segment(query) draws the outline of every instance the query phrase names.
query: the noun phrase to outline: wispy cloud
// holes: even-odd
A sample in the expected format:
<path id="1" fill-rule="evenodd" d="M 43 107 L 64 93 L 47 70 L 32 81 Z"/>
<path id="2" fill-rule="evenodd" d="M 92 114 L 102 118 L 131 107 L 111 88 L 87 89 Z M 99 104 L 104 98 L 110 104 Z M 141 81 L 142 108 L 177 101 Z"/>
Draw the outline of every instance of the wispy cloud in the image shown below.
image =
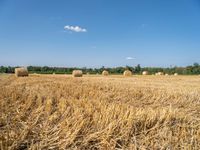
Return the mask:
<path id="1" fill-rule="evenodd" d="M 65 28 L 63 29 L 75 32 L 86 32 L 88 31 L 84 28 L 82 28 L 78 26 L 71 26 L 67 25 L 63 27 Z"/>
<path id="2" fill-rule="evenodd" d="M 126 57 L 126 60 L 132 60 L 136 58 L 130 57 Z"/>

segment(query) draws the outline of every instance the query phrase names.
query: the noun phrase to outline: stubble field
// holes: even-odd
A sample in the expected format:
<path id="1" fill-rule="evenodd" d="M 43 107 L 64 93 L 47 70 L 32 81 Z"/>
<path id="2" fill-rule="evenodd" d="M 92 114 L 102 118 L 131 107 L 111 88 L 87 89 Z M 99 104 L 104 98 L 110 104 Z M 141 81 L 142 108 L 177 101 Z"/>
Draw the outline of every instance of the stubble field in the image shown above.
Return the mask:
<path id="1" fill-rule="evenodd" d="M 141 76 L 125 77 L 117 75 L 109 76 L 88 75 L 81 78 L 74 78 L 68 75 L 31 75 L 27 77 L 18 78 L 13 75 L 0 75 L 0 149 L 34 149 L 109 149 L 200 149 L 200 76 Z"/>

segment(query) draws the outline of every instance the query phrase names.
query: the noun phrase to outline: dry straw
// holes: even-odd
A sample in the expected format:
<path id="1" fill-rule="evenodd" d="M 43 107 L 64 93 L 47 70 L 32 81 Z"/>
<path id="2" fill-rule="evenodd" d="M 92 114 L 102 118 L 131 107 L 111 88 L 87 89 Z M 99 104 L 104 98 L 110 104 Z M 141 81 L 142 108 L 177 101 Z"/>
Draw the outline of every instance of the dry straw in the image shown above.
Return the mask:
<path id="1" fill-rule="evenodd" d="M 46 112 L 50 114 L 52 109 L 52 99 L 48 99 L 46 100 L 46 104 L 45 108 Z"/>
<path id="2" fill-rule="evenodd" d="M 144 71 L 143 70 L 142 75 L 148 75 L 149 74 L 148 71 Z"/>
<path id="3" fill-rule="evenodd" d="M 125 70 L 123 74 L 125 76 L 132 76 L 132 72 L 129 70 Z"/>
<path id="4" fill-rule="evenodd" d="M 109 74 L 109 72 L 105 70 L 102 72 L 103 77 L 104 76 L 108 76 Z"/>
<path id="5" fill-rule="evenodd" d="M 25 68 L 15 68 L 15 73 L 16 77 L 21 77 L 28 76 L 28 70 Z"/>
<path id="6" fill-rule="evenodd" d="M 72 73 L 73 77 L 82 77 L 83 73 L 82 70 L 74 70 Z"/>
<path id="7" fill-rule="evenodd" d="M 66 100 L 63 98 L 62 97 L 59 101 L 58 105 L 58 109 L 62 114 L 66 109 Z"/>
<path id="8" fill-rule="evenodd" d="M 137 78 L 127 77 L 122 78 L 110 77 L 106 79 L 96 78 L 87 78 L 81 81 L 70 78 L 43 76 L 36 78 L 33 77 L 22 80 L 8 77 L 0 78 L 0 149 L 4 150 L 23 149 L 37 150 L 42 149 L 125 149 L 170 149 L 170 147 L 174 149 L 180 149 L 181 144 L 182 149 L 200 149 L 200 128 L 199 111 L 200 86 L 198 83 L 200 79 L 198 76 L 186 77 L 176 78 L 163 80 L 163 77 L 154 78 L 147 76 L 145 78 Z"/>

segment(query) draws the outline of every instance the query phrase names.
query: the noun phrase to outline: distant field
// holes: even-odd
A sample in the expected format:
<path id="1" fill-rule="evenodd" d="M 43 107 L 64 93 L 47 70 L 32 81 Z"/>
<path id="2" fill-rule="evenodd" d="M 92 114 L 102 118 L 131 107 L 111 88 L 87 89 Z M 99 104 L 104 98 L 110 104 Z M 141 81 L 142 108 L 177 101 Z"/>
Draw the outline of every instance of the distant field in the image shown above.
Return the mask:
<path id="1" fill-rule="evenodd" d="M 136 149 L 200 149 L 200 76 L 140 76 L 124 77 L 120 75 L 103 76 L 99 75 L 86 75 L 80 78 L 74 78 L 69 75 L 36 75 L 38 74 L 27 77 L 17 78 L 13 75 L 0 75 L 0 149 L 53 149 Z"/>

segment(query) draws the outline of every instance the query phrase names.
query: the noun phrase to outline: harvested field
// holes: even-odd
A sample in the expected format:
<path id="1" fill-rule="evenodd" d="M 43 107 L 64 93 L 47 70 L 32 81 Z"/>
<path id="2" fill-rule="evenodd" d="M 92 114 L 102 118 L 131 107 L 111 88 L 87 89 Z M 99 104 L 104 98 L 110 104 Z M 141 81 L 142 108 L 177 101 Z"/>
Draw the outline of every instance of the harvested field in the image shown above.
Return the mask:
<path id="1" fill-rule="evenodd" d="M 123 76 L 115 75 L 111 75 L 107 77 L 94 75 L 86 75 L 81 78 L 74 78 L 70 75 L 30 75 L 29 77 L 17 78 L 14 75 L 0 76 L 0 149 L 83 149 L 200 149 L 200 76 L 134 76 L 127 78 Z"/>

